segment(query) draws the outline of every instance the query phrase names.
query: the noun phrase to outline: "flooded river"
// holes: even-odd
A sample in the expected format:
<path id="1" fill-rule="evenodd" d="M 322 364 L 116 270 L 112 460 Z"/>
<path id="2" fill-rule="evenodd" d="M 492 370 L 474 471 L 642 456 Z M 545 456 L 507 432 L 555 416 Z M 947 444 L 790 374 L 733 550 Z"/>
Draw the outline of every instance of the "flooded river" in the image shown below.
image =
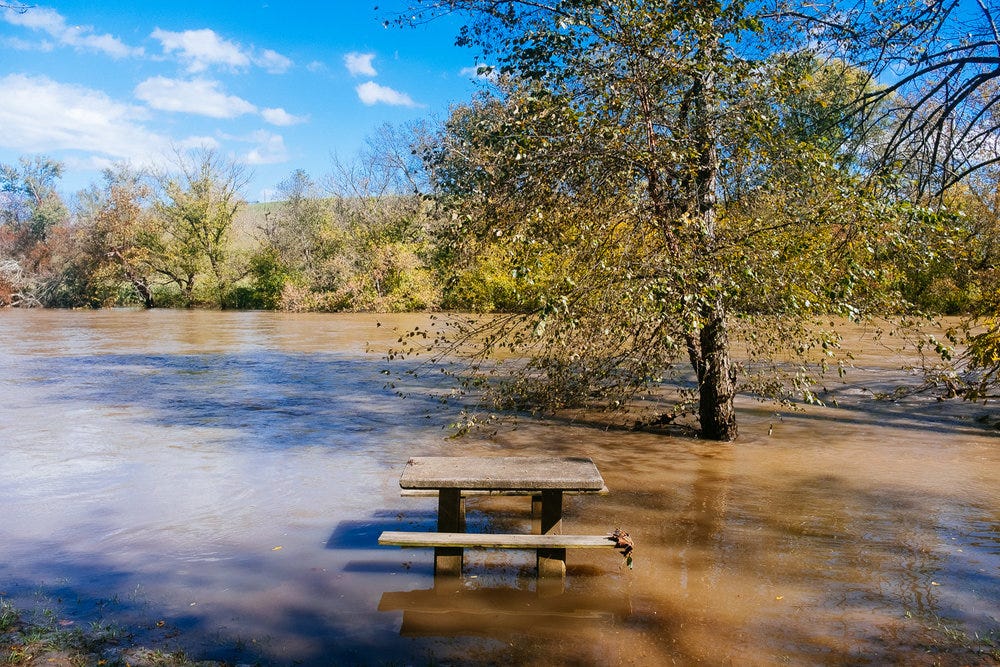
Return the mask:
<path id="1" fill-rule="evenodd" d="M 366 354 L 421 317 L 155 311 L 0 312 L 0 595 L 21 606 L 48 609 L 79 625 L 95 619 L 124 624 L 139 642 L 198 658 L 274 664 L 734 664 L 994 664 L 989 642 L 1000 643 L 1000 432 L 981 423 L 997 416 L 996 408 L 928 400 L 875 403 L 860 387 L 877 373 L 900 375 L 901 360 L 855 340 L 862 367 L 833 389 L 839 406 L 786 412 L 748 400 L 740 402 L 741 440 L 726 446 L 677 437 L 605 430 L 581 423 L 523 421 L 513 430 L 449 441 L 448 415 L 417 385 L 404 400 L 385 387 L 379 354 Z M 434 590 L 430 551 L 378 547 L 375 539 L 385 529 L 432 529 L 435 505 L 430 499 L 399 497 L 398 476 L 410 455 L 539 454 L 593 456 L 611 491 L 607 496 L 567 499 L 565 532 L 604 533 L 620 525 L 638 544 L 631 571 L 612 550 L 569 552 L 569 574 L 562 594 L 536 590 L 530 555 L 518 552 L 473 552 L 460 590 Z M 527 530 L 526 499 L 469 502 L 469 521 L 480 529 Z"/>

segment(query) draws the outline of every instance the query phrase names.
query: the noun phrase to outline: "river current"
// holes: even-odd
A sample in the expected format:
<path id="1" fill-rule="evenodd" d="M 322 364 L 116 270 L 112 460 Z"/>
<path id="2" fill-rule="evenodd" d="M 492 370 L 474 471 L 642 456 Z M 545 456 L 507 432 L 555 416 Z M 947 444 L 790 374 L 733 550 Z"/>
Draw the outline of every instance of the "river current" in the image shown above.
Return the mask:
<path id="1" fill-rule="evenodd" d="M 895 402 L 873 400 L 866 384 L 907 377 L 905 354 L 887 356 L 859 331 L 853 341 L 859 366 L 834 388 L 838 406 L 790 411 L 744 399 L 738 403 L 742 438 L 733 444 L 600 428 L 581 420 L 521 420 L 515 428 L 451 439 L 453 412 L 440 408 L 429 387 L 415 380 L 403 399 L 387 384 L 381 350 L 425 316 L 127 311 L 6 311 L 0 318 L 0 596 L 23 607 L 48 608 L 74 624 L 100 620 L 127 626 L 137 641 L 197 658 L 275 664 L 836 664 L 995 664 L 989 644 L 1000 645 L 1000 441 L 996 407 L 924 399 Z M 410 455 L 591 455 L 606 478 L 608 496 L 566 499 L 565 532 L 600 534 L 622 526 L 637 542 L 631 570 L 612 550 L 570 552 L 565 589 L 538 591 L 529 553 L 471 552 L 460 588 L 435 591 L 431 551 L 378 547 L 377 536 L 383 529 L 432 529 L 435 505 L 431 499 L 400 497 L 397 478 Z M 469 501 L 469 523 L 482 530 L 527 530 L 526 499 Z"/>

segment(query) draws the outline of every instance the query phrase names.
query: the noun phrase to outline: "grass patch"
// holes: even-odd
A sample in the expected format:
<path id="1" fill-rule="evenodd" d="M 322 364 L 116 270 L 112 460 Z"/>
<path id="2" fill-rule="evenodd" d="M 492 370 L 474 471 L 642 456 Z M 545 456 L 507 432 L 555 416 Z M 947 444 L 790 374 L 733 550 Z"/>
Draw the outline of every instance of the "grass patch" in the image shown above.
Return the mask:
<path id="1" fill-rule="evenodd" d="M 930 654 L 943 654 L 958 657 L 965 656 L 963 664 L 1000 664 L 1000 627 L 984 633 L 974 632 L 970 633 L 964 630 L 959 622 L 947 619 L 934 614 L 915 615 L 907 612 L 906 617 L 918 621 L 925 631 L 924 652 Z M 968 661 L 974 657 L 976 662 Z"/>
<path id="2" fill-rule="evenodd" d="M 39 613 L 27 614 L 6 600 L 0 599 L 0 664 L 33 664 L 55 654 L 59 656 L 57 663 L 77 665 L 92 664 L 87 658 L 107 647 L 116 645 L 124 633 L 115 626 L 96 622 L 83 629 L 73 621 L 62 619 L 53 611 L 47 609 Z"/>
<path id="3" fill-rule="evenodd" d="M 129 645 L 130 636 L 124 629 L 116 625 L 95 621 L 84 627 L 71 620 L 62 618 L 50 608 L 35 612 L 27 612 L 17 608 L 7 600 L 0 598 L 0 665 L 46 665 L 60 667 L 86 667 L 97 665 L 104 667 L 215 667 L 222 664 L 214 661 L 192 661 L 182 652 L 173 652 Z"/>

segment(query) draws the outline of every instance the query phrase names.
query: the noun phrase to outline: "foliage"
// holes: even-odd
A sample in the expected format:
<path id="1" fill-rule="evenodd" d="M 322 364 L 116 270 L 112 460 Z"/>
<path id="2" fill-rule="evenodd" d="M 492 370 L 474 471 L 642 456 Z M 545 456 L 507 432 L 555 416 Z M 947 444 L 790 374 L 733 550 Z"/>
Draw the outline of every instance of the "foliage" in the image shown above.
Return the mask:
<path id="1" fill-rule="evenodd" d="M 982 330 L 969 334 L 967 338 L 968 348 L 964 356 L 968 369 L 963 381 L 964 397 L 970 400 L 983 401 L 1000 397 L 995 389 L 1000 385 L 1000 318 L 994 316 L 984 320 Z"/>
<path id="2" fill-rule="evenodd" d="M 0 598 L 0 633 L 6 633 L 16 628 L 21 623 L 21 614 L 19 610 L 6 600 Z"/>
<path id="3" fill-rule="evenodd" d="M 814 29 L 826 17 L 767 11 L 751 4 L 562 1 L 548 5 L 454 0 L 414 8 L 419 21 L 438 12 L 461 11 L 468 20 L 458 39 L 497 59 L 498 85 L 492 94 L 454 112 L 427 160 L 440 200 L 453 217 L 445 232 L 447 257 L 475 270 L 480 261 L 510 270 L 526 313 L 520 318 L 495 318 L 476 325 L 458 325 L 444 345 L 463 350 L 473 361 L 471 386 L 493 386 L 497 404 L 554 409 L 598 400 L 614 408 L 646 395 L 684 358 L 694 373 L 702 436 L 726 441 L 737 436 L 733 400 L 737 388 L 763 396 L 814 398 L 809 389 L 816 374 L 836 360 L 837 336 L 827 325 L 831 314 L 852 318 L 904 309 L 892 258 L 920 257 L 929 219 L 897 201 L 895 183 L 868 172 L 866 146 L 854 141 L 854 122 L 844 111 L 870 88 L 868 76 L 839 61 L 820 59 Z M 529 360 L 498 370 L 511 350 Z M 747 362 L 733 360 L 733 346 L 748 351 Z M 880 125 L 870 123 L 869 139 Z"/>
<path id="4" fill-rule="evenodd" d="M 0 165 L 0 192 L 4 205 L 0 214 L 0 222 L 13 229 L 18 241 L 13 250 L 25 250 L 30 243 L 44 240 L 51 229 L 67 218 L 67 210 L 56 190 L 56 185 L 65 169 L 61 163 L 41 156 L 20 159 L 18 167 L 6 164 Z"/>
<path id="5" fill-rule="evenodd" d="M 30 306 L 54 304 L 59 300 L 54 296 L 64 291 L 64 262 L 75 259 L 72 235 L 59 229 L 66 226 L 69 213 L 57 191 L 58 181 L 63 172 L 63 164 L 41 156 L 20 159 L 19 166 L 0 165 L 0 305 Z"/>
<path id="6" fill-rule="evenodd" d="M 411 144 L 419 140 L 419 126 L 398 131 L 384 126 L 361 153 L 352 161 L 333 160 L 333 172 L 321 189 L 303 170 L 296 171 L 278 187 L 284 199 L 275 214 L 268 216 L 263 232 L 267 252 L 274 252 L 275 268 L 284 278 L 280 307 L 290 310 L 345 310 L 400 311 L 436 308 L 440 300 L 436 277 L 430 266 L 428 228 L 432 224 L 431 211 L 421 193 L 421 166 L 412 156 Z"/>
<path id="7" fill-rule="evenodd" d="M 289 276 L 276 251 L 272 248 L 263 248 L 249 258 L 249 285 L 237 285 L 226 296 L 225 307 L 237 309 L 253 309 L 274 310 L 280 306 L 283 291 Z"/>
<path id="8" fill-rule="evenodd" d="M 161 191 L 155 210 L 162 231 L 158 237 L 149 239 L 154 263 L 154 271 L 176 287 L 184 306 L 194 305 L 200 294 L 196 290 L 200 278 L 207 275 L 210 281 L 209 289 L 216 304 L 224 307 L 226 290 L 244 275 L 244 269 L 228 245 L 228 237 L 237 213 L 244 204 L 240 191 L 248 178 L 240 165 L 222 160 L 212 151 L 206 150 L 191 156 L 178 155 L 178 174 L 162 174 L 158 179 Z"/>
<path id="9" fill-rule="evenodd" d="M 152 187 L 144 173 L 135 171 L 124 165 L 104 171 L 103 187 L 93 187 L 81 194 L 83 209 L 79 215 L 79 223 L 83 228 L 87 237 L 87 252 L 93 261 L 92 276 L 96 283 L 94 299 L 98 305 L 127 303 L 137 301 L 147 309 L 156 306 L 153 293 L 155 268 L 152 251 L 157 244 L 159 232 L 156 221 L 151 212 Z"/>
<path id="10" fill-rule="evenodd" d="M 319 191 L 318 187 L 305 171 L 300 169 L 295 171 L 276 188 L 282 201 L 274 211 L 265 211 L 265 224 L 261 229 L 265 246 L 274 253 L 275 258 L 289 275 L 310 276 L 315 274 L 322 252 L 324 230 L 331 224 L 331 214 L 329 204 Z"/>
<path id="11" fill-rule="evenodd" d="M 89 664 L 90 659 L 96 660 L 95 652 L 114 644 L 121 638 L 119 628 L 95 621 L 88 630 L 75 626 L 74 622 L 61 620 L 53 610 L 47 609 L 36 612 L 26 612 L 17 608 L 8 601 L 0 599 L 0 650 L 3 664 L 32 664 L 51 657 L 53 653 L 63 653 L 62 660 L 67 653 L 78 657 L 73 664 Z"/>

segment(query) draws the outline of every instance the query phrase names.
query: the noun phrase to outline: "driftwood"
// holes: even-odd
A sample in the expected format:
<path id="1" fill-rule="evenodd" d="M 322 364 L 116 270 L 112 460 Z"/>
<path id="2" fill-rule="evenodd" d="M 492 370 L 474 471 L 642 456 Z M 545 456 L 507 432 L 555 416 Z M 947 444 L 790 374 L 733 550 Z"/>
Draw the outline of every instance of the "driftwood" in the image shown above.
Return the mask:
<path id="1" fill-rule="evenodd" d="M 634 542 L 628 533 L 617 527 L 607 539 L 615 543 L 614 547 L 621 550 L 621 553 L 625 559 L 626 564 L 631 570 L 633 561 L 632 557 L 632 553 L 634 549 Z"/>

